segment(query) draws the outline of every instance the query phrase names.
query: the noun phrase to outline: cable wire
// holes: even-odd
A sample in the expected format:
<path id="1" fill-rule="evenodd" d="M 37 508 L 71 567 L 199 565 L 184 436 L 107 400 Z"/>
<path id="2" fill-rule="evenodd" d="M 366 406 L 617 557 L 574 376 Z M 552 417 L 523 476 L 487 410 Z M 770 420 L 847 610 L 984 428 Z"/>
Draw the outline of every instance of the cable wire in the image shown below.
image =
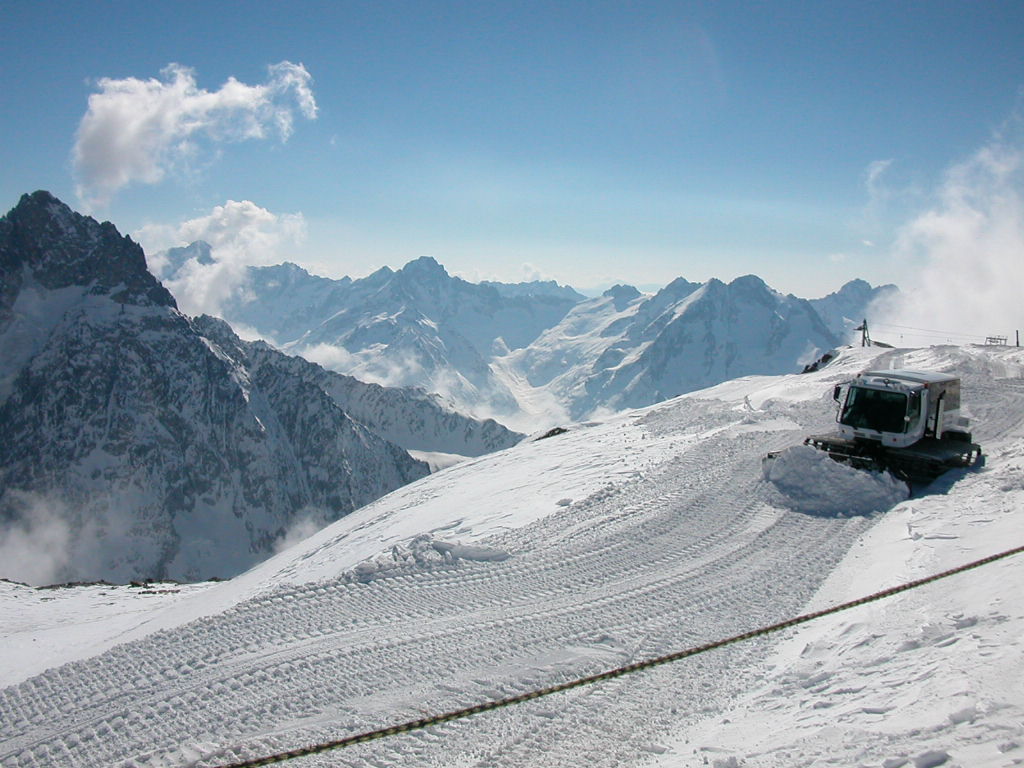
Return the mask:
<path id="1" fill-rule="evenodd" d="M 943 340 L 957 339 L 983 341 L 990 337 L 983 335 L 958 332 L 950 332 L 934 329 L 929 329 L 885 323 L 875 323 L 870 327 L 874 330 L 880 329 L 884 332 L 891 332 L 898 333 L 902 336 L 905 331 L 910 333 L 907 335 L 945 339 Z"/>
<path id="2" fill-rule="evenodd" d="M 437 715 L 410 721 L 330 741 L 257 758 L 216 766 L 216 768 L 256 768 L 372 741 L 461 719 L 619 677 L 684 659 L 715 649 L 763 636 L 905 592 L 1024 552 L 1024 545 L 1014 548 L 919 579 L 913 580 L 863 597 L 726 638 L 658 657 L 640 661 L 600 673 L 501 699 L 489 701 Z"/>

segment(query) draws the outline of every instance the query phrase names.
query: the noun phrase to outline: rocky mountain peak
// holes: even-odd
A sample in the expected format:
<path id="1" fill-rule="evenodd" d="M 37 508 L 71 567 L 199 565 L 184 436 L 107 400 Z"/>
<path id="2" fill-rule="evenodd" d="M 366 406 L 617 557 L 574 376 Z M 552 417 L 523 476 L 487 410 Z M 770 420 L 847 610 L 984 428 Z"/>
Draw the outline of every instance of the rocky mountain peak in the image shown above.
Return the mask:
<path id="1" fill-rule="evenodd" d="M 866 315 L 873 302 L 886 299 L 899 293 L 899 289 L 891 284 L 874 287 L 863 279 L 854 279 L 843 285 L 839 290 L 819 299 L 813 299 L 809 302 L 833 332 L 841 338 L 852 338 L 855 327 Z"/>
<path id="2" fill-rule="evenodd" d="M 701 287 L 701 283 L 693 283 L 681 277 L 672 281 L 659 291 L 657 295 L 661 295 L 671 297 L 678 299 L 686 297 Z M 713 278 L 709 283 L 721 282 Z"/>
<path id="3" fill-rule="evenodd" d="M 602 296 L 618 299 L 630 300 L 638 297 L 642 295 L 638 289 L 631 285 L 617 284 L 603 292 Z"/>
<path id="4" fill-rule="evenodd" d="M 414 297 L 429 297 L 429 303 L 445 303 L 441 296 L 450 297 L 454 294 L 463 293 L 462 289 L 466 284 L 458 278 L 452 277 L 443 266 L 432 257 L 424 256 L 409 262 L 395 273 L 391 282 L 391 289 L 397 291 L 400 295 Z"/>
<path id="5" fill-rule="evenodd" d="M 48 192 L 39 191 L 22 196 L 17 206 L 0 220 L 0 273 L 15 295 L 26 274 L 46 289 L 58 289 L 76 285 L 87 286 L 92 294 L 110 294 L 115 301 L 127 304 L 177 307 L 173 297 L 148 271 L 145 256 L 141 247 L 126 236 L 122 236 L 110 222 L 99 223 L 93 218 L 76 213 Z"/>
<path id="6" fill-rule="evenodd" d="M 748 274 L 736 278 L 729 283 L 729 287 L 750 294 L 760 294 L 770 291 L 764 280 L 757 276 L 752 274 Z"/>
<path id="7" fill-rule="evenodd" d="M 157 257 L 149 267 L 162 279 L 173 279 L 188 261 L 194 261 L 201 265 L 208 266 L 217 262 L 212 255 L 212 247 L 206 241 L 198 240 L 184 246 L 170 248 L 163 252 L 156 254 Z"/>
<path id="8" fill-rule="evenodd" d="M 348 414 L 340 394 L 330 394 L 283 353 L 241 341 L 223 321 L 209 317 L 189 319 L 176 310 L 174 299 L 147 270 L 143 249 L 110 225 L 78 214 L 45 191 L 26 196 L 0 223 L 0 478 L 0 524 L 31 528 L 44 508 L 67 540 L 47 570 L 52 580 L 162 578 L 190 579 L 234 575 L 269 554 L 297 523 L 325 524 L 428 472 L 429 467 Z M 405 402 L 398 420 L 414 438 L 425 409 Z M 482 451 L 516 437 L 481 425 L 476 437 Z M 458 437 L 472 425 L 443 413 L 431 413 L 432 422 Z M 182 255 L 185 260 L 207 258 L 209 251 L 200 244 Z M 379 410 L 386 415 L 392 395 L 383 391 Z"/>
<path id="9" fill-rule="evenodd" d="M 441 279 L 450 277 L 444 267 L 432 257 L 428 256 L 423 256 L 409 262 L 400 270 L 401 274 L 408 277 L 420 279 L 428 278 L 433 279 Z"/>
<path id="10" fill-rule="evenodd" d="M 524 297 L 545 297 L 576 302 L 583 301 L 586 297 L 576 291 L 568 285 L 560 285 L 554 280 L 535 280 L 535 281 L 515 283 L 504 283 L 492 281 L 481 281 L 478 285 L 495 289 L 504 298 Z"/>
<path id="11" fill-rule="evenodd" d="M 839 293 L 848 293 L 850 292 L 865 293 L 872 291 L 872 286 L 866 281 L 860 278 L 856 278 L 847 282 L 839 289 Z"/>
<path id="12" fill-rule="evenodd" d="M 616 309 L 622 311 L 629 303 L 642 296 L 641 292 L 636 287 L 629 285 L 617 284 L 603 292 L 602 297 L 611 298 Z"/>

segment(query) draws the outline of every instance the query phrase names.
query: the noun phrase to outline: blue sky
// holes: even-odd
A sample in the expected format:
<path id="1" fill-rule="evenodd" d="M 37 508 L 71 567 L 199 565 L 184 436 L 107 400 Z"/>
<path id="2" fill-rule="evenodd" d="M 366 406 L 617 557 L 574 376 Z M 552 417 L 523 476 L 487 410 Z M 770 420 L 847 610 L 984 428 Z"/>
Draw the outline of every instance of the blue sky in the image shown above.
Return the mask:
<path id="1" fill-rule="evenodd" d="M 359 276 L 427 254 L 469 279 L 552 278 L 585 289 L 621 280 L 646 285 L 757 273 L 779 290 L 809 297 L 826 294 L 850 278 L 905 282 L 913 265 L 892 255 L 901 229 L 934 206 L 949 168 L 976 154 L 1019 110 L 1024 79 L 1024 2 L 551 2 L 99 3 L 43 3 L 8 0 L 0 9 L 5 35 L 0 61 L 5 76 L 0 207 L 8 210 L 24 192 L 42 188 L 155 246 L 205 229 L 220 212 L 223 238 L 257 220 L 252 261 L 294 260 L 321 274 Z M 130 143 L 131 93 L 82 141 L 90 96 L 112 93 L 127 82 L 169 87 L 177 63 L 197 101 L 218 102 L 192 134 L 182 126 L 197 113 L 174 112 L 178 133 L 163 144 Z M 227 107 L 225 84 L 233 77 L 246 107 Z"/>

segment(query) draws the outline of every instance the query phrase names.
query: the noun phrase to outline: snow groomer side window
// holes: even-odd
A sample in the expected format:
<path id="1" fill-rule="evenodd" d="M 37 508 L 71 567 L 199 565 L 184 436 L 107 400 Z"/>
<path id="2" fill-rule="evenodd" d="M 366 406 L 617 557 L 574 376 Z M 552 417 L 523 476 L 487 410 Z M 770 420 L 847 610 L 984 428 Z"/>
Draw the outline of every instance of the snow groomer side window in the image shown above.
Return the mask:
<path id="1" fill-rule="evenodd" d="M 907 411 L 903 432 L 912 431 L 919 420 L 921 415 L 921 407 L 922 393 L 916 391 L 910 393 L 908 398 Z"/>
<path id="2" fill-rule="evenodd" d="M 947 383 L 944 392 L 942 405 L 943 411 L 959 410 L 960 406 L 961 392 L 960 381 Z"/>

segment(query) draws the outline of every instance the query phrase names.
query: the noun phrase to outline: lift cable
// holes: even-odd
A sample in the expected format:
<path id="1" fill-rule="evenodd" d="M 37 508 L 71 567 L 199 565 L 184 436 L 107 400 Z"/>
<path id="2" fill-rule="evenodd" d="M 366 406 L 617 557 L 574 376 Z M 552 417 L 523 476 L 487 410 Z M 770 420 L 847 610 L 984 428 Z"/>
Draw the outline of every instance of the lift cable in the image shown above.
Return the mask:
<path id="1" fill-rule="evenodd" d="M 930 329 L 878 322 L 871 325 L 876 329 L 880 328 L 888 330 L 911 331 L 919 335 L 925 335 L 946 338 L 979 339 L 983 340 L 988 337 L 983 335 L 958 332 L 950 332 L 934 329 Z"/>
<path id="2" fill-rule="evenodd" d="M 217 766 L 215 768 L 257 768 L 311 755 L 318 754 L 434 726 L 522 703 L 588 685 L 617 678 L 733 644 L 763 636 L 899 594 L 1024 552 L 1024 545 L 1014 548 L 925 577 L 894 586 L 857 599 L 702 645 L 658 657 L 640 661 L 600 673 L 501 699 L 491 701 L 338 739 L 270 755 Z"/>

